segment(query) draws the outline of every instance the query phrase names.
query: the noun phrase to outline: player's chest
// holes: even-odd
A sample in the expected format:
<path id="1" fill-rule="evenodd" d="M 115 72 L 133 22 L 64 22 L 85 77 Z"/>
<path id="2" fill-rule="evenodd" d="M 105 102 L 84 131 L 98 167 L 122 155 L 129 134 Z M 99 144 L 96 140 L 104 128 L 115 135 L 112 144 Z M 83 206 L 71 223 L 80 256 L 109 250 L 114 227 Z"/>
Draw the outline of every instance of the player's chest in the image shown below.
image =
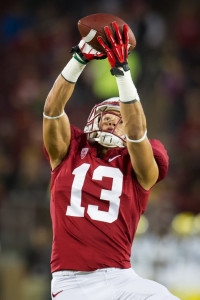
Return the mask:
<path id="1" fill-rule="evenodd" d="M 122 155 L 118 154 L 114 154 L 109 158 L 103 160 L 95 157 L 89 153 L 84 153 L 83 156 L 81 151 L 81 153 L 71 157 L 67 160 L 65 162 L 60 170 L 58 175 L 56 179 L 56 187 L 69 191 L 73 194 L 74 191 L 81 191 L 82 194 L 86 193 L 86 194 L 98 199 L 103 197 L 104 193 L 108 193 L 109 190 L 110 196 L 118 195 L 120 196 L 124 193 L 126 193 L 126 186 L 133 180 L 132 175 L 132 169 L 128 163 L 124 161 Z"/>
<path id="2" fill-rule="evenodd" d="M 131 176 L 131 172 L 127 168 L 124 172 L 122 161 L 117 161 L 118 156 L 111 161 L 103 161 L 87 155 L 87 159 L 73 159 L 65 165 L 64 164 L 58 175 L 54 186 L 53 188 L 56 195 L 60 194 L 59 205 L 62 203 L 63 206 L 67 207 L 66 212 L 67 216 L 81 217 L 88 216 L 93 220 L 111 223 L 118 219 L 119 211 L 126 211 L 133 208 L 134 202 L 134 191 L 133 180 Z"/>

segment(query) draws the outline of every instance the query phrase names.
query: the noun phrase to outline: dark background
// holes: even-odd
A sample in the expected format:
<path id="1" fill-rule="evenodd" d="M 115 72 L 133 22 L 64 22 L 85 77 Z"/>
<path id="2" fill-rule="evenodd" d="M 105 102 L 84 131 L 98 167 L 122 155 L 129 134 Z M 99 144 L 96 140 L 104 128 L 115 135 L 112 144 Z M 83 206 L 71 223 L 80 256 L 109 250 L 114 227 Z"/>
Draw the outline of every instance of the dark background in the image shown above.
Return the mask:
<path id="1" fill-rule="evenodd" d="M 151 195 L 148 208 L 143 219 L 133 249 L 133 266 L 138 273 L 163 283 L 183 299 L 192 300 L 199 299 L 200 257 L 200 136 L 200 90 L 199 86 L 200 76 L 199 64 L 200 56 L 200 30 L 198 1 L 136 1 L 132 0 L 68 1 L 7 1 L 0 4 L 0 33 L 1 37 L 0 58 L 1 71 L 0 76 L 0 255 L 0 300 L 25 299 L 44 300 L 50 299 L 50 269 L 49 265 L 51 246 L 51 225 L 49 213 L 49 191 L 50 169 L 43 153 L 42 130 L 42 115 L 45 99 L 55 80 L 71 56 L 70 49 L 80 41 L 80 35 L 77 28 L 77 20 L 89 14 L 103 12 L 115 14 L 125 20 L 136 34 L 137 46 L 129 58 L 133 65 L 132 72 L 147 117 L 148 137 L 160 139 L 166 146 L 170 159 L 169 172 L 167 178 L 154 189 Z M 109 66 L 102 70 L 103 63 L 92 62 L 80 77 L 73 95 L 66 109 L 72 124 L 83 129 L 91 108 L 99 101 L 107 97 L 116 96 L 116 88 L 112 83 L 104 90 L 103 79 L 109 76 Z M 99 73 L 103 73 L 102 78 L 97 77 Z"/>

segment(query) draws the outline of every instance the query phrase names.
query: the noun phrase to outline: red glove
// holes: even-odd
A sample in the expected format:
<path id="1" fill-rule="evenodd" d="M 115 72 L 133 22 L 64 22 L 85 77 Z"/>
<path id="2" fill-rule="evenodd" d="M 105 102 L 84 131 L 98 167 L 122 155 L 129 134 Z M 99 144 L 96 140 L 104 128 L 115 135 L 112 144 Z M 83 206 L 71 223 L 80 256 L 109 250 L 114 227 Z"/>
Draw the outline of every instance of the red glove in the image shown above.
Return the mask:
<path id="1" fill-rule="evenodd" d="M 74 53 L 74 58 L 78 60 L 80 62 L 84 64 L 85 64 L 94 59 L 104 59 L 108 56 L 107 55 L 100 52 L 99 52 L 93 48 L 87 43 L 82 39 L 81 40 L 77 46 L 72 47 L 72 48 L 71 52 Z"/>
<path id="2" fill-rule="evenodd" d="M 100 44 L 104 49 L 106 52 L 108 59 L 109 62 L 111 66 L 111 74 L 114 75 L 124 75 L 124 72 L 121 70 L 118 68 L 123 68 L 124 71 L 126 71 L 130 70 L 128 64 L 128 47 L 129 41 L 128 30 L 128 26 L 126 23 L 123 27 L 123 37 L 116 22 L 112 22 L 113 29 L 116 35 L 117 41 L 114 38 L 108 26 L 105 26 L 104 29 L 110 46 L 108 46 L 101 36 L 97 37 L 97 39 Z M 124 41 L 123 39 L 124 36 Z"/>

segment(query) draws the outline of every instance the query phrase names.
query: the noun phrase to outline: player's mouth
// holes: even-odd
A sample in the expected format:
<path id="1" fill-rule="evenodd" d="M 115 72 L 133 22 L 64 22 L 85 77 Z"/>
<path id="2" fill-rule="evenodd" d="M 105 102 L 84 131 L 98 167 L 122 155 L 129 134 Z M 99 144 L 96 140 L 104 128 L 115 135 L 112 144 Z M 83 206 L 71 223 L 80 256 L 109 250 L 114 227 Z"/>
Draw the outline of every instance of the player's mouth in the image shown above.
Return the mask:
<path id="1" fill-rule="evenodd" d="M 114 131 L 114 128 L 110 127 L 109 127 L 104 130 L 111 133 Z"/>

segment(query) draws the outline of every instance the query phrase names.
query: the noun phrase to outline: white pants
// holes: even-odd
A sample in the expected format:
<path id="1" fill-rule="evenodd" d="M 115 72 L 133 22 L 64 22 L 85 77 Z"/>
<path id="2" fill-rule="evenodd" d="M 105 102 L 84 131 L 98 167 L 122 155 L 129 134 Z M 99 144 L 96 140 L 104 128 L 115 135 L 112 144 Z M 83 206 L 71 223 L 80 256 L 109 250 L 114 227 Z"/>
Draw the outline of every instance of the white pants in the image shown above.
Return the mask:
<path id="1" fill-rule="evenodd" d="M 57 300 L 148 300 L 180 300 L 174 296 L 163 286 L 153 281 L 141 278 L 136 274 L 132 268 L 128 269 L 109 268 L 107 269 L 100 269 L 96 271 L 90 272 L 68 271 L 60 271 L 53 273 L 52 284 L 51 289 L 52 299 Z"/>

